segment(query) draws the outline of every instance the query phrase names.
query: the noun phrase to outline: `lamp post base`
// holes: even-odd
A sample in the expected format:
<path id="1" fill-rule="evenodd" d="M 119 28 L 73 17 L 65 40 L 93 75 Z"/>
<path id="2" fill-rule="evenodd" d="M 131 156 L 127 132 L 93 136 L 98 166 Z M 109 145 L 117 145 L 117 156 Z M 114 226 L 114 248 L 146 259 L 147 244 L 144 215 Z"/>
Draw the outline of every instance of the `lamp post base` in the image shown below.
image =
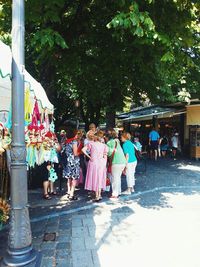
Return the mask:
<path id="1" fill-rule="evenodd" d="M 27 249 L 28 248 L 18 250 L 16 249 L 12 250 L 8 250 L 7 254 L 6 255 L 2 260 L 0 263 L 0 267 L 40 267 L 41 265 L 42 254 L 41 253 L 36 251 L 30 247 Z"/>

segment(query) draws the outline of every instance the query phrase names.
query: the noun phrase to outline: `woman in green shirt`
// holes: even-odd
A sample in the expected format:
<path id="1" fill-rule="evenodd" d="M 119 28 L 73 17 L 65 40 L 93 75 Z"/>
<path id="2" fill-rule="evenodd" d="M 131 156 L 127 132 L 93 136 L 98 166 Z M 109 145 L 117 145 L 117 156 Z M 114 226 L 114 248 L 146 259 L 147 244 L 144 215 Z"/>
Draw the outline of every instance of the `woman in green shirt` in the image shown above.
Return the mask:
<path id="1" fill-rule="evenodd" d="M 110 157 L 112 163 L 111 168 L 111 172 L 112 178 L 111 182 L 112 186 L 112 195 L 109 199 L 113 200 L 117 199 L 120 194 L 121 196 L 121 176 L 126 164 L 126 159 L 121 146 L 118 137 L 117 139 L 117 135 L 116 131 L 112 130 L 108 136 L 109 140 L 107 143 L 108 149 L 108 157 Z"/>

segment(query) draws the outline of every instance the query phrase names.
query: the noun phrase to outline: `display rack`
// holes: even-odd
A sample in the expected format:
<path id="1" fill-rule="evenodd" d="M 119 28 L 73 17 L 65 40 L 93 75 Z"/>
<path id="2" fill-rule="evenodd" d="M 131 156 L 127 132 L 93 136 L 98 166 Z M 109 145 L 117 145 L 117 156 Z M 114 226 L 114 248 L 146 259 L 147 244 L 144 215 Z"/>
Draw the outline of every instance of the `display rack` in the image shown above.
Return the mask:
<path id="1" fill-rule="evenodd" d="M 190 129 L 190 154 L 191 158 L 200 159 L 200 127 L 199 125 L 197 126 L 191 126 Z"/>

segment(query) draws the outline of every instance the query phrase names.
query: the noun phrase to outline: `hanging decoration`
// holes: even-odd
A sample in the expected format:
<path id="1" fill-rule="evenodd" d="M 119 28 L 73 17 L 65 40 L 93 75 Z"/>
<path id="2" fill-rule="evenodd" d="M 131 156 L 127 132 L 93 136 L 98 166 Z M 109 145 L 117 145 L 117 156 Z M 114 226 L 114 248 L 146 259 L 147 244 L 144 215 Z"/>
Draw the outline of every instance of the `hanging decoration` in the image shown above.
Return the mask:
<path id="1" fill-rule="evenodd" d="M 49 171 L 49 176 L 48 180 L 52 182 L 55 182 L 58 178 L 57 174 L 53 166 L 52 165 Z"/>
<path id="2" fill-rule="evenodd" d="M 30 123 L 27 127 L 25 133 L 25 138 L 27 145 L 27 162 L 30 167 L 34 167 L 36 165 L 40 165 L 45 162 L 49 161 L 53 163 L 58 163 L 58 159 L 56 149 L 56 145 L 58 142 L 55 134 L 53 130 L 55 129 L 52 127 L 53 123 L 53 118 L 50 124 L 49 119 L 49 115 L 46 110 L 41 114 L 40 114 L 37 101 L 35 98 L 35 101 L 33 111 L 31 117 L 32 118 Z M 50 130 L 50 126 L 51 124 L 51 129 Z"/>

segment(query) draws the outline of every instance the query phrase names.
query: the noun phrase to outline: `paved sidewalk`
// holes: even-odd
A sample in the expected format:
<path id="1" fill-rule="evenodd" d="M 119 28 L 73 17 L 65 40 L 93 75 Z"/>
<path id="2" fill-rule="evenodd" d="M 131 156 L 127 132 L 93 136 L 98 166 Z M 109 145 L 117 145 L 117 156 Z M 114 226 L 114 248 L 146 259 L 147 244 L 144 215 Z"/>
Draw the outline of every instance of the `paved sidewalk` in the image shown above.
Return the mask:
<path id="1" fill-rule="evenodd" d="M 136 193 L 149 191 L 158 188 L 168 188 L 194 186 L 200 186 L 200 162 L 185 160 L 179 160 L 175 161 L 167 158 L 168 159 L 160 159 L 156 162 L 151 160 L 147 160 L 146 167 L 146 173 L 144 166 L 144 161 L 138 163 L 136 175 L 136 185 L 135 189 Z M 73 209 L 89 208 L 93 204 L 87 196 L 86 192 L 82 189 L 77 191 L 77 195 L 79 196 L 79 201 L 70 202 L 64 193 L 66 191 L 65 184 L 65 178 L 62 187 L 63 191 L 57 197 L 53 197 L 52 199 L 47 201 L 42 198 L 42 191 L 41 189 L 29 191 L 29 198 L 31 219 L 36 218 L 43 216 L 45 217 L 52 213 L 61 212 L 71 211 Z M 122 176 L 122 189 L 124 190 L 126 187 L 126 178 Z M 104 194 L 103 202 L 108 200 L 108 194 Z M 134 193 L 131 197 L 135 197 Z"/>
<path id="2" fill-rule="evenodd" d="M 133 195 L 121 197 L 118 202 L 111 202 L 107 198 L 101 203 L 96 204 L 90 203 L 85 195 L 80 195 L 80 200 L 75 203 L 66 205 L 67 200 L 60 198 L 54 199 L 51 203 L 40 199 L 32 203 L 31 213 L 33 240 L 33 246 L 37 249 L 42 251 L 43 255 L 42 267 L 69 267 L 100 267 L 120 266 L 124 265 L 142 267 L 200 267 L 200 261 L 199 257 L 200 237 L 200 163 L 181 160 L 177 161 L 166 159 L 158 162 L 148 161 L 146 174 L 138 170 L 137 174 L 136 191 Z M 5 253 L 6 230 L 0 232 L 0 256 Z M 55 241 L 44 241 L 44 233 L 56 233 Z"/>

